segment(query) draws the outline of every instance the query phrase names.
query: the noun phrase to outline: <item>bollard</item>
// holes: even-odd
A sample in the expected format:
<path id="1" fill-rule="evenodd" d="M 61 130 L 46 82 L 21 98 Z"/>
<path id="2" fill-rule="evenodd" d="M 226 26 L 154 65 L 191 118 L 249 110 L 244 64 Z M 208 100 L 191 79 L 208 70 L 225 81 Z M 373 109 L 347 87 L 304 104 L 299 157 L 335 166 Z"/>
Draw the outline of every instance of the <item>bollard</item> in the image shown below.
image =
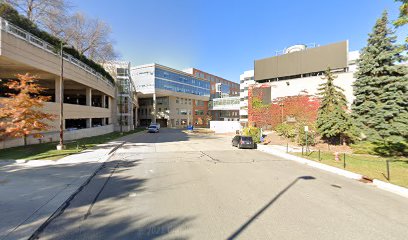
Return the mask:
<path id="1" fill-rule="evenodd" d="M 321 161 L 321 150 L 319 148 L 318 155 L 318 160 Z"/>
<path id="2" fill-rule="evenodd" d="M 288 144 L 287 142 L 286 152 L 288 153 Z"/>
<path id="3" fill-rule="evenodd" d="M 343 162 L 343 168 L 346 168 L 346 153 L 344 153 Z"/>
<path id="4" fill-rule="evenodd" d="M 302 144 L 302 157 L 304 155 L 304 151 L 303 146 Z"/>
<path id="5" fill-rule="evenodd" d="M 389 164 L 389 160 L 386 160 L 387 175 L 387 180 L 390 181 L 390 171 Z"/>

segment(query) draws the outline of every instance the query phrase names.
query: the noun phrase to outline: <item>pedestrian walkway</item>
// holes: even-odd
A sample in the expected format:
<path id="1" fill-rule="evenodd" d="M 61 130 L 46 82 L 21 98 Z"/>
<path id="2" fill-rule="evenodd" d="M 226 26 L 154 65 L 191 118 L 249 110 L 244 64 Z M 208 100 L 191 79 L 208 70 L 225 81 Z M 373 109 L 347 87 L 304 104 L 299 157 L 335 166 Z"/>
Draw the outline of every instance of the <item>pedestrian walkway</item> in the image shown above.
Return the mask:
<path id="1" fill-rule="evenodd" d="M 108 143 L 102 144 L 78 154 L 68 156 L 57 161 L 45 160 L 21 161 L 1 161 L 0 166 L 0 210 L 1 214 L 0 223 L 0 240 L 7 239 L 26 239 L 52 215 L 80 186 L 84 184 L 87 180 L 109 157 L 110 153 L 132 136 L 132 134 Z"/>

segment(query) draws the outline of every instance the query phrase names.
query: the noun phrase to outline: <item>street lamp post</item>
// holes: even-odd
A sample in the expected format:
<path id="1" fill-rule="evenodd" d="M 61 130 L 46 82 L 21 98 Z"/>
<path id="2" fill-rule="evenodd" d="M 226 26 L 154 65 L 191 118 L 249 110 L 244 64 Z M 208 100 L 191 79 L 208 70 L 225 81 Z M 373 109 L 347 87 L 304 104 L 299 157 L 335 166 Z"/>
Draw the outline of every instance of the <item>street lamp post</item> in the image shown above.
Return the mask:
<path id="1" fill-rule="evenodd" d="M 65 149 L 63 136 L 64 138 L 63 123 L 64 120 L 63 115 L 63 104 L 64 92 L 63 94 L 64 88 L 64 81 L 63 76 L 64 62 L 63 51 L 64 47 L 68 47 L 62 42 L 61 41 L 60 50 L 61 60 L 60 79 L 59 93 L 60 107 L 60 112 L 59 116 L 60 120 L 60 131 L 59 138 L 60 136 L 59 143 L 57 146 L 57 150 L 61 150 Z"/>

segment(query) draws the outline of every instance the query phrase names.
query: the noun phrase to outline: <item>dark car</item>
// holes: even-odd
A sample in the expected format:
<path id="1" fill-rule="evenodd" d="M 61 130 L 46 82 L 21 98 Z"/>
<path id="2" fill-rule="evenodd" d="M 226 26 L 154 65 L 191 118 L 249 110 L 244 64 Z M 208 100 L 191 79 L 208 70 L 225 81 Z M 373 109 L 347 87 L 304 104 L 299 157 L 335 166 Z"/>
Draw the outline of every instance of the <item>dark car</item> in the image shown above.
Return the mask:
<path id="1" fill-rule="evenodd" d="M 232 146 L 237 147 L 240 149 L 243 148 L 255 149 L 256 147 L 256 142 L 255 144 L 251 136 L 246 136 L 236 135 L 232 140 Z"/>

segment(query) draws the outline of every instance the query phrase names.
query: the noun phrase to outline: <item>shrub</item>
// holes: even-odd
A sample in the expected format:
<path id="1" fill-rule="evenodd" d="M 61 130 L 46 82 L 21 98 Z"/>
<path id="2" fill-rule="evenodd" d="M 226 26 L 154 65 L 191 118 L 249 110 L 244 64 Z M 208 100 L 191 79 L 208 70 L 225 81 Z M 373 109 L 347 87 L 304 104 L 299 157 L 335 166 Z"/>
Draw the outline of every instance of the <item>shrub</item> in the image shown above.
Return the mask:
<path id="1" fill-rule="evenodd" d="M 297 139 L 297 143 L 302 146 L 306 145 L 306 133 L 304 129 L 304 128 L 306 124 L 309 128 L 309 130 L 307 134 L 307 144 L 310 146 L 312 146 L 316 144 L 316 136 L 317 138 L 316 130 L 314 124 L 309 124 L 300 123 L 296 124 Z"/>
<path id="2" fill-rule="evenodd" d="M 284 136 L 282 137 L 288 138 L 292 140 L 296 137 L 296 130 L 295 126 L 290 124 L 284 123 L 283 123 L 276 126 L 275 130 L 279 136 Z"/>
<path id="3" fill-rule="evenodd" d="M 255 143 L 259 143 L 260 141 L 260 135 L 261 133 L 260 128 L 254 127 L 247 127 L 243 129 L 243 135 L 246 136 L 251 136 L 253 140 Z"/>
<path id="4" fill-rule="evenodd" d="M 375 150 L 376 145 L 370 142 L 364 141 L 362 141 L 355 144 L 351 144 L 350 146 L 352 149 L 354 154 L 376 154 L 374 148 Z"/>

